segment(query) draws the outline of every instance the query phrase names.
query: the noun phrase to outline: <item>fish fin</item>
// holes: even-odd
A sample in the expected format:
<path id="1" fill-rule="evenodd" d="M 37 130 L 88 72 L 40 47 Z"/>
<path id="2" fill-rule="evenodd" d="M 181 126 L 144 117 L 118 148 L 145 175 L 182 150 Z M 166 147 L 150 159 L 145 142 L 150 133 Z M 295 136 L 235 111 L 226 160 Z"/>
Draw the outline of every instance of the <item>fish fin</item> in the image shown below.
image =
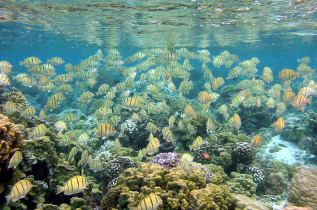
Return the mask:
<path id="1" fill-rule="evenodd" d="M 63 186 L 57 185 L 57 191 L 56 195 L 61 193 L 65 191 L 65 188 Z"/>
<path id="2" fill-rule="evenodd" d="M 310 104 L 312 103 L 312 96 L 308 97 L 310 98 L 307 98 L 306 102 Z"/>
<path id="3" fill-rule="evenodd" d="M 193 147 L 194 146 L 190 145 L 189 146 L 190 151 L 192 151 Z"/>
<path id="4" fill-rule="evenodd" d="M 12 196 L 10 195 L 9 195 L 5 196 L 5 197 L 7 201 L 6 205 L 7 203 L 7 206 L 10 202 L 12 198 Z"/>

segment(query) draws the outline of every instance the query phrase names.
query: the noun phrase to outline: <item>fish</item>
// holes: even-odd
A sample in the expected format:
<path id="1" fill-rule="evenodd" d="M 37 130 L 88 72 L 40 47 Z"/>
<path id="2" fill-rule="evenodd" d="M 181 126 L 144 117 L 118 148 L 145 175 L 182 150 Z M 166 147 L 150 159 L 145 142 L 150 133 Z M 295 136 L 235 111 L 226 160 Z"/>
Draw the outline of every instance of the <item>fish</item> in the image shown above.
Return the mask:
<path id="1" fill-rule="evenodd" d="M 57 188 L 57 195 L 63 192 L 64 192 L 65 195 L 71 195 L 79 193 L 83 191 L 87 188 L 89 184 L 85 177 L 78 175 L 76 176 L 74 176 L 67 181 L 66 182 L 63 186 L 58 185 Z"/>
<path id="2" fill-rule="evenodd" d="M 292 104 L 294 100 L 296 95 L 295 94 L 292 90 L 288 90 L 284 92 L 283 97 L 283 102 L 287 104 Z"/>
<path id="3" fill-rule="evenodd" d="M 61 121 L 56 122 L 54 125 L 57 131 L 60 132 L 66 131 L 68 128 L 67 124 L 63 121 L 59 120 Z"/>
<path id="4" fill-rule="evenodd" d="M 163 204 L 163 202 L 161 198 L 157 195 L 153 193 L 151 193 L 151 194 L 142 199 L 139 204 L 135 208 L 131 208 L 131 209 L 136 210 L 154 210 L 158 209 L 159 206 Z"/>
<path id="5" fill-rule="evenodd" d="M 202 145 L 203 141 L 202 137 L 201 136 L 197 136 L 193 142 L 191 146 L 190 144 L 189 147 L 190 151 L 195 150 L 197 150 Z"/>
<path id="6" fill-rule="evenodd" d="M 51 111 L 59 107 L 59 102 L 55 100 L 48 100 L 45 106 L 44 105 L 44 110 L 50 110 Z"/>
<path id="7" fill-rule="evenodd" d="M 65 61 L 60 57 L 54 57 L 50 59 L 47 59 L 47 63 L 49 63 L 55 65 L 60 65 L 65 63 Z"/>
<path id="8" fill-rule="evenodd" d="M 8 114 L 12 114 L 17 111 L 18 111 L 16 103 L 15 103 L 12 101 L 6 101 L 6 102 L 3 106 L 3 110 Z"/>
<path id="9" fill-rule="evenodd" d="M 146 128 L 149 132 L 154 133 L 156 133 L 158 130 L 157 124 L 156 126 L 154 123 L 150 122 L 148 124 L 147 122 Z"/>
<path id="10" fill-rule="evenodd" d="M 241 121 L 240 117 L 236 112 L 233 117 L 233 125 L 238 131 L 241 126 Z"/>
<path id="11" fill-rule="evenodd" d="M 121 144 L 119 138 L 116 138 L 114 142 L 113 150 L 114 149 L 116 151 L 117 151 L 121 148 Z"/>
<path id="12" fill-rule="evenodd" d="M 72 81 L 72 77 L 68 74 L 61 74 L 57 75 L 54 79 L 54 82 L 60 84 L 66 83 Z"/>
<path id="13" fill-rule="evenodd" d="M 87 144 L 87 142 L 88 142 L 90 138 L 87 133 L 84 133 L 80 135 L 78 139 L 78 142 L 81 144 Z"/>
<path id="14" fill-rule="evenodd" d="M 109 85 L 105 83 L 105 84 L 100 85 L 97 92 L 94 93 L 98 96 L 101 95 L 106 94 L 106 93 L 110 87 Z"/>
<path id="15" fill-rule="evenodd" d="M 298 93 L 298 94 L 303 95 L 306 97 L 310 96 L 311 95 L 315 95 L 317 94 L 317 90 L 313 88 L 308 87 L 304 87 L 300 89 Z"/>
<path id="16" fill-rule="evenodd" d="M 184 109 L 184 113 L 185 113 L 187 117 L 192 118 L 194 118 L 195 119 L 197 115 L 196 113 L 190 104 L 188 104 Z"/>
<path id="17" fill-rule="evenodd" d="M 299 73 L 294 71 L 295 70 L 289 69 L 283 69 L 279 74 L 279 78 L 283 80 L 283 81 L 287 81 L 297 79 L 295 78 L 299 76 Z"/>
<path id="18" fill-rule="evenodd" d="M 188 132 L 193 135 L 194 134 L 196 133 L 194 126 L 190 123 L 188 123 L 186 127 L 187 127 Z"/>
<path id="19" fill-rule="evenodd" d="M 88 102 L 95 96 L 92 92 L 88 91 L 85 91 L 85 93 L 84 91 L 78 99 L 79 102 L 84 103 Z"/>
<path id="20" fill-rule="evenodd" d="M 158 140 L 155 136 L 153 139 L 151 139 L 147 146 L 145 152 L 146 150 L 146 154 L 152 155 L 158 151 L 160 146 L 160 143 L 159 138 Z"/>
<path id="21" fill-rule="evenodd" d="M 262 139 L 260 134 L 256 134 L 252 139 L 250 143 L 250 147 L 255 148 L 259 148 L 261 145 Z"/>
<path id="22" fill-rule="evenodd" d="M 190 164 L 187 160 L 182 160 L 180 164 L 181 166 L 181 168 L 184 173 L 191 174 L 193 170 L 192 166 Z"/>
<path id="23" fill-rule="evenodd" d="M 179 130 L 183 130 L 184 128 L 184 124 L 182 119 L 181 118 L 178 122 L 178 128 Z"/>
<path id="24" fill-rule="evenodd" d="M 193 82 L 191 81 L 185 80 L 181 82 L 179 86 L 179 91 L 183 93 L 183 94 L 187 94 L 189 93 L 192 88 L 193 90 L 194 85 L 193 87 Z"/>
<path id="25" fill-rule="evenodd" d="M 285 125 L 285 122 L 283 117 L 279 117 L 274 123 L 275 128 L 276 130 L 280 130 L 280 131 L 284 129 Z"/>
<path id="26" fill-rule="evenodd" d="M 14 152 L 14 153 L 10 159 L 8 167 L 8 169 L 12 168 L 16 168 L 20 163 L 23 159 L 23 155 L 21 151 L 18 151 Z"/>
<path id="27" fill-rule="evenodd" d="M 246 98 L 244 96 L 240 95 L 237 95 L 233 97 L 231 101 L 230 107 L 238 107 L 242 102 L 243 104 L 243 102 Z"/>
<path id="28" fill-rule="evenodd" d="M 30 133 L 29 132 L 28 139 L 34 138 L 32 139 L 37 139 L 43 137 L 48 131 L 47 126 L 46 128 L 45 124 L 39 124 L 34 128 L 33 129 Z"/>
<path id="29" fill-rule="evenodd" d="M 210 104 L 211 102 L 211 98 L 210 94 L 206 91 L 201 91 L 200 93 L 199 91 L 198 97 L 199 101 L 203 104 Z"/>
<path id="30" fill-rule="evenodd" d="M 306 96 L 299 94 L 297 94 L 294 99 L 293 104 L 292 102 L 293 107 L 297 110 L 301 110 L 303 112 L 307 103 L 310 104 L 311 104 L 312 100 L 312 96 L 311 96 L 307 98 Z"/>
<path id="31" fill-rule="evenodd" d="M 21 84 L 27 87 L 31 87 L 36 86 L 37 82 L 35 78 L 31 76 L 25 76 L 27 77 L 23 77 L 20 82 L 23 83 Z"/>
<path id="32" fill-rule="evenodd" d="M 310 63 L 310 57 L 306 56 L 302 58 L 297 60 L 297 62 L 303 63 L 306 64 Z"/>
<path id="33" fill-rule="evenodd" d="M 92 156 L 90 155 L 89 154 L 88 161 L 89 168 L 95 172 L 96 172 L 100 171 L 104 169 L 104 166 L 102 162 L 101 161 L 92 159 Z"/>
<path id="34" fill-rule="evenodd" d="M 73 122 L 77 120 L 77 115 L 74 113 L 70 113 L 66 114 L 63 118 L 63 121 L 67 123 L 69 123 Z"/>
<path id="35" fill-rule="evenodd" d="M 79 167 L 86 163 L 87 163 L 88 159 L 89 153 L 87 149 L 86 149 L 82 152 L 81 157 L 81 159 L 79 160 L 77 164 L 78 166 Z"/>
<path id="36" fill-rule="evenodd" d="M 171 115 L 169 118 L 168 122 L 169 126 L 168 126 L 170 129 L 173 128 L 175 121 L 176 120 L 174 115 Z"/>
<path id="37" fill-rule="evenodd" d="M 140 118 L 138 114 L 134 112 L 134 114 L 133 112 L 131 117 L 133 122 L 136 123 L 140 121 Z"/>
<path id="38" fill-rule="evenodd" d="M 32 106 L 28 106 L 21 114 L 21 116 L 26 117 L 24 118 L 29 118 L 33 117 L 36 113 L 36 109 Z"/>
<path id="39" fill-rule="evenodd" d="M 109 123 L 100 123 L 96 131 L 96 137 L 99 138 L 103 138 L 116 134 L 117 132 L 113 126 Z"/>
<path id="40" fill-rule="evenodd" d="M 225 83 L 224 79 L 221 77 L 217 77 L 219 78 L 215 78 L 212 82 L 212 86 L 213 90 L 216 90 L 220 87 Z"/>
<path id="41" fill-rule="evenodd" d="M 266 104 L 268 106 L 266 107 L 273 108 L 275 107 L 275 101 L 273 97 L 269 97 Z"/>
<path id="42" fill-rule="evenodd" d="M 112 125 L 117 126 L 121 119 L 121 117 L 117 115 L 114 115 L 110 117 L 107 121 Z"/>
<path id="43" fill-rule="evenodd" d="M 139 100 L 138 100 L 134 97 L 129 97 L 125 99 L 122 103 L 122 105 L 126 108 L 134 110 L 139 110 L 137 109 L 141 108 L 141 104 Z"/>
<path id="44" fill-rule="evenodd" d="M 170 131 L 169 127 L 163 127 L 162 130 L 163 138 L 168 142 L 174 143 L 173 134 L 171 130 Z"/>
<path id="45" fill-rule="evenodd" d="M 5 196 L 8 204 L 11 202 L 9 201 L 15 202 L 20 199 L 27 195 L 32 188 L 33 187 L 32 183 L 28 180 L 27 179 L 23 179 L 23 180 L 18 181 L 12 188 L 9 195 Z"/>
<path id="46" fill-rule="evenodd" d="M 77 147 L 73 147 L 69 153 L 68 160 L 69 163 L 73 160 L 78 151 L 78 148 Z"/>
<path id="47" fill-rule="evenodd" d="M 281 115 L 282 113 L 286 111 L 286 104 L 283 102 L 278 102 L 276 105 L 276 111 L 277 115 Z"/>
<path id="48" fill-rule="evenodd" d="M 2 60 L 4 61 L 0 61 L 0 71 L 4 74 L 9 74 L 11 72 L 12 66 L 10 62 L 6 61 Z"/>
<path id="49" fill-rule="evenodd" d="M 27 67 L 32 67 L 32 66 L 40 64 L 42 61 L 37 57 L 28 57 L 26 58 L 22 61 L 19 62 L 20 65 L 25 65 Z"/>
<path id="50" fill-rule="evenodd" d="M 58 102 L 60 102 L 66 99 L 66 97 L 61 93 L 55 93 L 47 100 L 54 100 Z"/>
<path id="51" fill-rule="evenodd" d="M 5 74 L 1 73 L 0 74 L 0 85 L 3 86 L 7 86 L 11 84 L 10 81 L 9 77 Z"/>
<path id="52" fill-rule="evenodd" d="M 206 131 L 207 133 L 211 133 L 216 129 L 216 125 L 212 122 L 211 118 L 208 118 L 206 124 Z"/>

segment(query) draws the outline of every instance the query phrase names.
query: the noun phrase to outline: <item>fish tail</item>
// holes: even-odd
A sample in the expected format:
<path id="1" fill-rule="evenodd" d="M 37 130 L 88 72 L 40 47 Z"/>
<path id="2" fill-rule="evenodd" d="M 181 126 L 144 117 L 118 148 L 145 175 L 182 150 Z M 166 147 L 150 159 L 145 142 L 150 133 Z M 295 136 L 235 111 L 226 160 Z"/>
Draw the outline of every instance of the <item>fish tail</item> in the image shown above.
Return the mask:
<path id="1" fill-rule="evenodd" d="M 9 195 L 5 196 L 5 197 L 7 201 L 6 205 L 7 203 L 7 206 L 10 202 L 12 198 L 11 195 Z"/>
<path id="2" fill-rule="evenodd" d="M 193 147 L 194 146 L 190 145 L 189 146 L 190 151 L 192 151 Z"/>
<path id="3" fill-rule="evenodd" d="M 61 193 L 66 190 L 65 189 L 63 186 L 57 185 L 57 191 L 56 195 Z"/>
<path id="4" fill-rule="evenodd" d="M 25 64 L 24 63 L 23 61 L 19 61 L 19 64 L 20 66 Z"/>
<path id="5" fill-rule="evenodd" d="M 306 102 L 310 104 L 312 103 L 312 96 L 308 97 L 310 98 L 307 98 Z"/>

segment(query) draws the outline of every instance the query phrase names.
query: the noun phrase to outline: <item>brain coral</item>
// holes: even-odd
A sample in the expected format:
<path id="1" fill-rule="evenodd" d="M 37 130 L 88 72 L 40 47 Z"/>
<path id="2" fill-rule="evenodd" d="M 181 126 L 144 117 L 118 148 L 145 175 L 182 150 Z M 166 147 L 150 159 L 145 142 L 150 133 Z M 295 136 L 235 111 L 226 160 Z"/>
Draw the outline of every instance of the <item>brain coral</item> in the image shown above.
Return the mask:
<path id="1" fill-rule="evenodd" d="M 317 169 L 306 167 L 308 166 L 303 166 L 298 168 L 296 173 L 292 179 L 291 182 L 291 187 L 289 193 L 288 201 L 298 206 L 307 207 L 311 207 L 315 209 L 317 209 Z"/>
<path id="2" fill-rule="evenodd" d="M 152 192 L 158 194 L 163 201 L 163 205 L 161 207 L 164 209 L 196 209 L 212 207 L 212 209 L 229 209 L 233 203 L 228 186 L 209 184 L 206 183 L 205 174 L 200 168 L 194 168 L 193 173 L 189 174 L 183 173 L 180 167 L 175 167 L 170 170 L 166 170 L 161 166 L 155 163 L 139 163 L 137 168 L 131 168 L 127 169 L 119 176 L 117 185 L 122 185 L 122 191 L 119 197 L 119 206 L 122 208 L 132 208 L 137 206 L 141 200 Z"/>

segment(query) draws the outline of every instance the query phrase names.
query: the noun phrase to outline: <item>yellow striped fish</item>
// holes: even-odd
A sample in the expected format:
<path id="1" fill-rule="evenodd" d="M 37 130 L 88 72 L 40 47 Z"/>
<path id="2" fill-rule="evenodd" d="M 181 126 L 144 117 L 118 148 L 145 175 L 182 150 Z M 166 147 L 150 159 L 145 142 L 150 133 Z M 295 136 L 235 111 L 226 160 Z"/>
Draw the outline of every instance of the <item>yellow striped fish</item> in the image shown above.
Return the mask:
<path id="1" fill-rule="evenodd" d="M 154 133 L 156 133 L 158 130 L 158 128 L 154 123 L 150 122 L 148 124 L 147 122 L 146 128 L 149 132 Z"/>
<path id="2" fill-rule="evenodd" d="M 21 162 L 23 158 L 23 153 L 22 155 L 21 151 L 16 151 L 12 156 L 9 162 L 8 168 L 14 168 Z"/>
<path id="3" fill-rule="evenodd" d="M 117 151 L 121 148 L 121 144 L 119 138 L 116 138 L 114 144 L 113 148 L 116 152 Z"/>
<path id="4" fill-rule="evenodd" d="M 96 137 L 98 138 L 102 138 L 110 136 L 115 134 L 116 132 L 115 128 L 109 123 L 101 123 L 98 127 L 96 133 Z"/>
<path id="5" fill-rule="evenodd" d="M 27 67 L 32 67 L 32 66 L 40 64 L 42 62 L 39 58 L 35 57 L 29 57 L 27 58 L 26 58 L 22 61 L 19 62 L 20 65 L 25 65 Z"/>
<path id="6" fill-rule="evenodd" d="M 20 199 L 24 197 L 31 189 L 33 186 L 29 180 L 24 179 L 19 181 L 12 187 L 12 188 L 9 195 L 6 196 L 7 204 L 11 203 L 10 202 L 10 201 L 15 202 Z"/>
<path id="7" fill-rule="evenodd" d="M 168 122 L 169 124 L 169 126 L 167 127 L 172 128 L 174 126 L 175 120 L 176 120 L 174 115 L 171 115 Z"/>
<path id="8" fill-rule="evenodd" d="M 192 145 L 189 145 L 189 147 L 190 151 L 195 150 L 197 150 L 202 145 L 203 141 L 202 137 L 201 136 L 197 136 L 194 141 Z"/>
<path id="9" fill-rule="evenodd" d="M 187 117 L 192 118 L 196 118 L 196 114 L 194 110 L 190 104 L 189 104 L 185 107 L 184 111 Z"/>
<path id="10" fill-rule="evenodd" d="M 163 203 L 160 197 L 157 195 L 153 193 L 152 193 L 143 199 L 141 201 L 136 208 L 132 208 L 132 209 L 139 210 L 156 210 L 159 206 L 163 204 Z"/>
<path id="11" fill-rule="evenodd" d="M 261 140 L 262 142 L 261 135 L 260 134 L 256 134 L 252 139 L 250 145 L 250 147 L 255 148 L 259 148 L 261 145 Z"/>
<path id="12" fill-rule="evenodd" d="M 163 138 L 168 142 L 174 143 L 173 134 L 171 130 L 167 127 L 164 127 L 162 130 Z"/>
<path id="13" fill-rule="evenodd" d="M 81 144 L 87 144 L 87 143 L 89 140 L 89 136 L 85 133 L 84 133 L 80 135 L 78 139 L 78 142 Z"/>
<path id="14" fill-rule="evenodd" d="M 48 100 L 45 106 L 44 107 L 45 110 L 50 110 L 51 111 L 59 106 L 59 105 L 58 101 L 54 100 Z"/>
<path id="15" fill-rule="evenodd" d="M 3 109 L 6 113 L 11 114 L 15 112 L 16 110 L 17 112 L 17 105 L 12 101 L 8 101 L 3 105 Z"/>
<path id="16" fill-rule="evenodd" d="M 54 126 L 55 126 L 56 130 L 59 132 L 66 131 L 68 129 L 67 124 L 63 121 L 60 121 L 56 122 Z"/>
<path id="17" fill-rule="evenodd" d="M 33 128 L 32 132 L 29 133 L 28 139 L 32 139 L 30 138 L 36 139 L 40 138 L 44 136 L 48 130 L 46 126 L 44 124 L 40 124 L 38 125 L 34 128 Z"/>
<path id="18" fill-rule="evenodd" d="M 85 149 L 82 153 L 81 158 L 78 162 L 78 167 L 79 167 L 84 164 L 87 163 L 88 159 L 89 153 L 87 149 Z"/>
<path id="19" fill-rule="evenodd" d="M 59 194 L 63 192 L 64 192 L 65 195 L 70 195 L 79 193 L 86 189 L 88 189 L 87 188 L 89 184 L 85 177 L 77 175 L 68 180 L 64 185 L 65 186 L 57 186 L 57 193 L 55 194 Z"/>
<path id="20" fill-rule="evenodd" d="M 23 111 L 21 115 L 24 117 L 29 118 L 33 117 L 36 113 L 36 109 L 32 106 L 27 107 L 24 111 Z"/>
<path id="21" fill-rule="evenodd" d="M 127 98 L 122 102 L 123 106 L 129 109 L 136 110 L 138 110 L 141 106 L 140 101 L 133 97 L 129 97 Z"/>
<path id="22" fill-rule="evenodd" d="M 89 154 L 88 161 L 89 168 L 95 172 L 97 172 L 103 170 L 104 166 L 102 162 L 101 161 L 92 159 L 92 156 L 90 155 Z"/>
<path id="23" fill-rule="evenodd" d="M 72 161 L 77 153 L 78 152 L 78 148 L 77 147 L 73 147 L 69 153 L 68 160 L 69 163 L 72 162 Z"/>
<path id="24" fill-rule="evenodd" d="M 76 121 L 77 117 L 75 113 L 70 113 L 66 114 L 63 118 L 63 121 L 67 122 L 65 123 L 70 123 Z"/>
<path id="25" fill-rule="evenodd" d="M 8 76 L 6 74 L 0 73 L 0 85 L 2 86 L 6 86 L 10 85 L 10 81 Z"/>
<path id="26" fill-rule="evenodd" d="M 146 154 L 152 155 L 158 151 L 160 146 L 160 142 L 155 136 L 148 144 L 146 148 Z"/>

